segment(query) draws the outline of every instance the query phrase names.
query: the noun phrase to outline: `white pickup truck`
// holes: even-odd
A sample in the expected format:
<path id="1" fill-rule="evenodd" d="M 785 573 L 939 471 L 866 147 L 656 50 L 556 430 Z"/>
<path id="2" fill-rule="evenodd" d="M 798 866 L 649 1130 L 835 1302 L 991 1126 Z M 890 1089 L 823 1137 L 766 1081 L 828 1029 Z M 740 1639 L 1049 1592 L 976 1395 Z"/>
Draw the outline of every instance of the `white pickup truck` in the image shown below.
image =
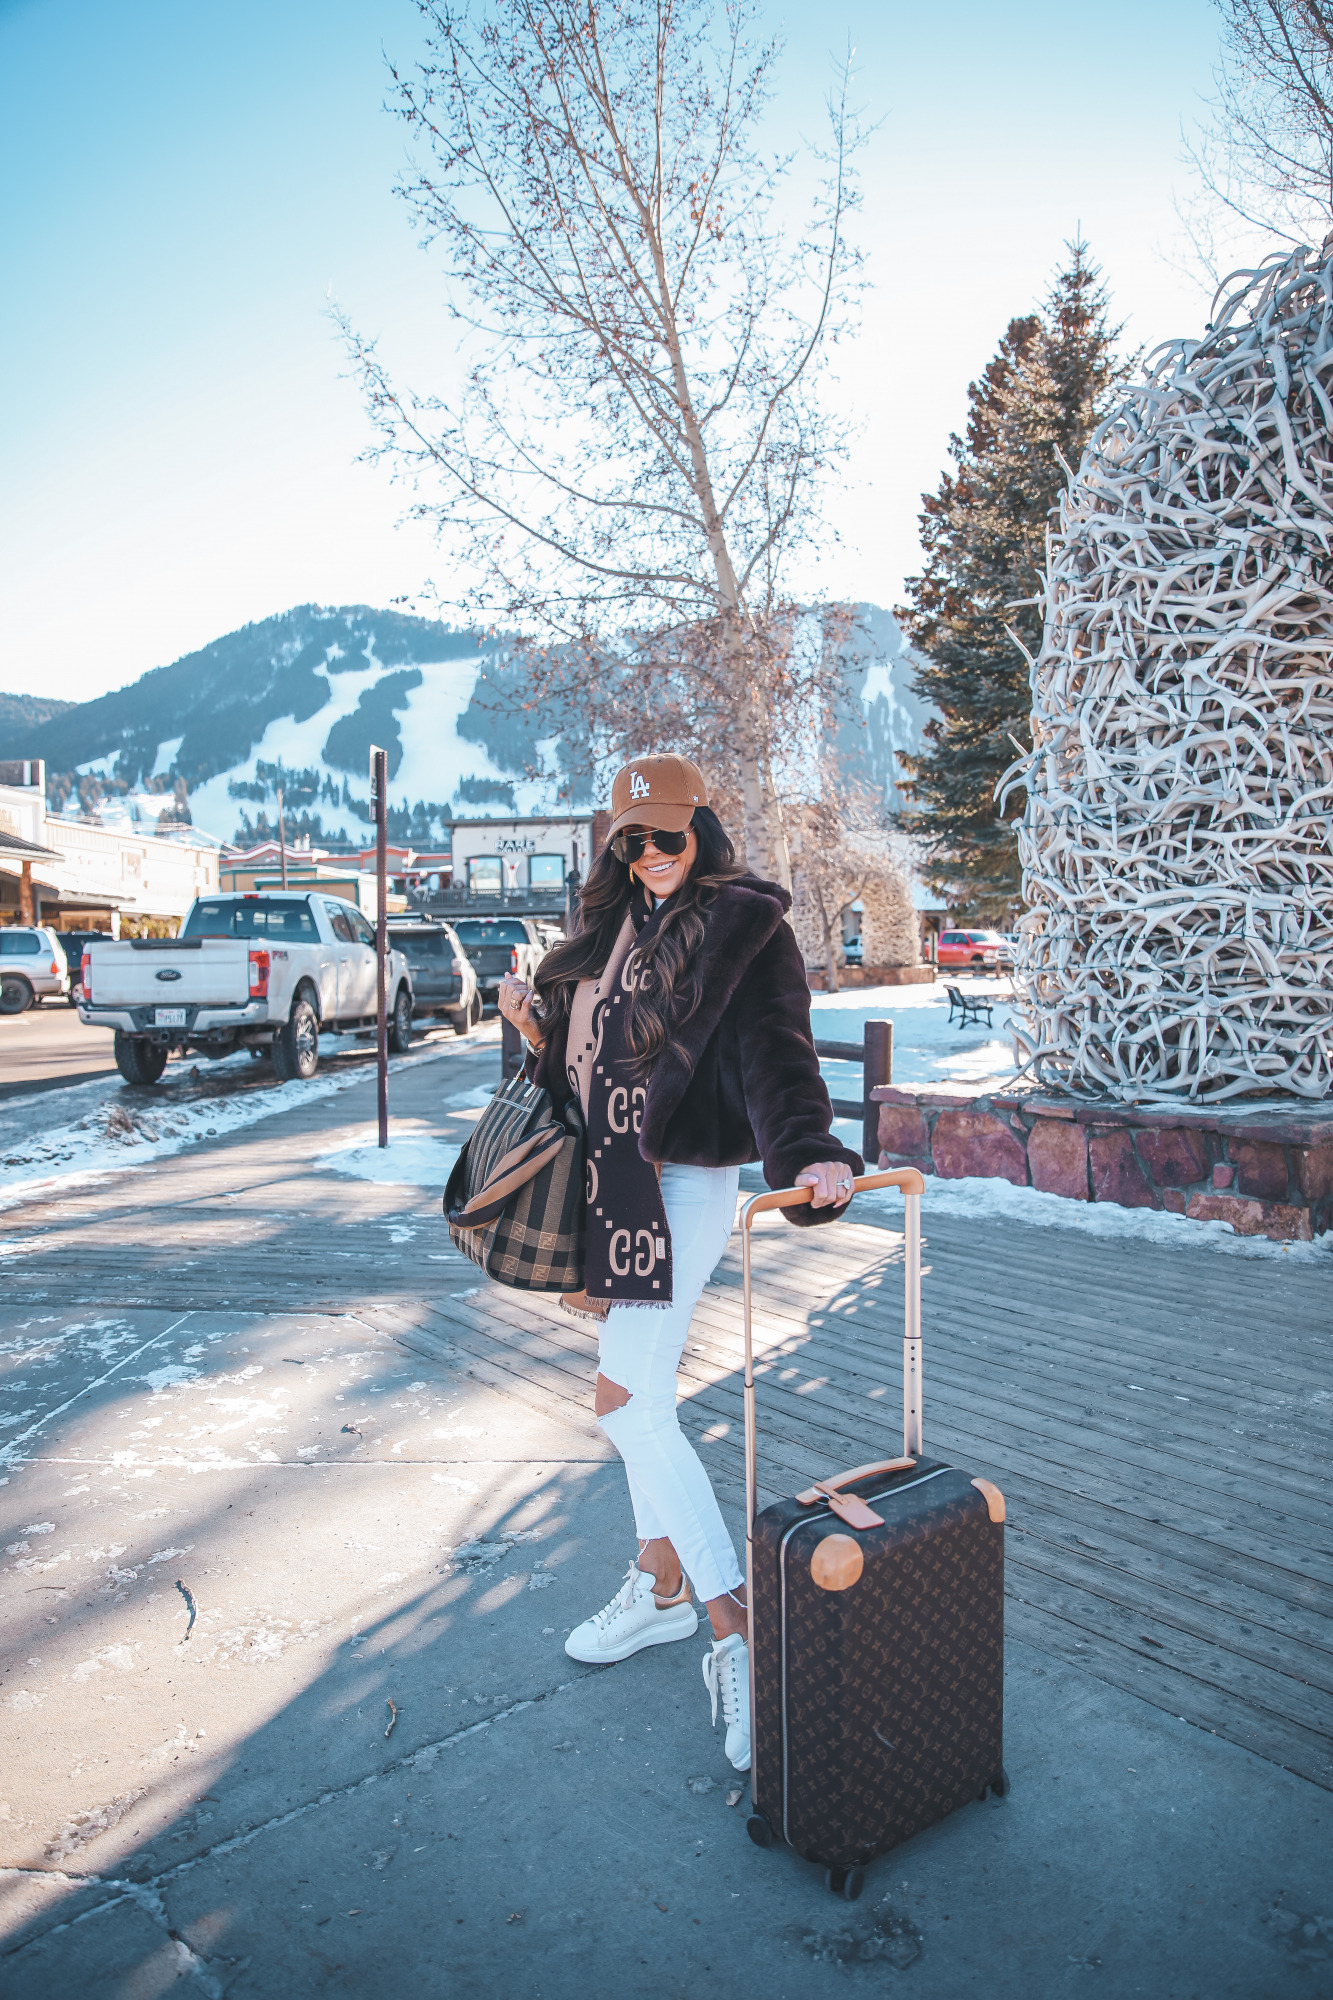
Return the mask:
<path id="1" fill-rule="evenodd" d="M 254 892 L 206 896 L 194 901 L 177 938 L 95 943 L 83 951 L 81 1021 L 115 1030 L 115 1063 L 127 1082 L 157 1083 L 173 1050 L 223 1057 L 244 1046 L 269 1054 L 282 1081 L 315 1075 L 319 1033 L 372 1025 L 377 1016 L 377 969 L 374 930 L 353 904 L 317 893 Z M 413 992 L 407 960 L 394 948 L 385 959 L 389 1047 L 399 1054 L 409 1047 Z"/>

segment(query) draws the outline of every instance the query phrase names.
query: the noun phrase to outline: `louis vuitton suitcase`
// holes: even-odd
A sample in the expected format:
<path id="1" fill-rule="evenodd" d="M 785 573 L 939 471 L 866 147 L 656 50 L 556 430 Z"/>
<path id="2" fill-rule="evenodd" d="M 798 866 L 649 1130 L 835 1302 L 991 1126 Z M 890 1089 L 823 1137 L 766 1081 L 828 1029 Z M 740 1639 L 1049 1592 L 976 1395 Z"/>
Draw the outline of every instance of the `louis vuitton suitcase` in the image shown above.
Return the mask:
<path id="1" fill-rule="evenodd" d="M 860 1177 L 856 1189 L 899 1186 L 905 1194 L 904 1434 L 902 1455 L 823 1478 L 806 1491 L 756 1512 L 756 1440 L 752 1329 L 751 1230 L 756 1214 L 809 1199 L 809 1189 L 768 1192 L 747 1202 L 742 1214 L 747 1502 L 747 1583 L 752 1612 L 751 1677 L 752 1744 L 750 1836 L 762 1847 L 780 1840 L 826 1871 L 827 1886 L 851 1900 L 860 1894 L 864 1864 L 967 1803 L 1009 1789 L 1002 1756 L 1004 1500 L 995 1486 L 921 1453 L 920 1173 L 909 1169 Z"/>

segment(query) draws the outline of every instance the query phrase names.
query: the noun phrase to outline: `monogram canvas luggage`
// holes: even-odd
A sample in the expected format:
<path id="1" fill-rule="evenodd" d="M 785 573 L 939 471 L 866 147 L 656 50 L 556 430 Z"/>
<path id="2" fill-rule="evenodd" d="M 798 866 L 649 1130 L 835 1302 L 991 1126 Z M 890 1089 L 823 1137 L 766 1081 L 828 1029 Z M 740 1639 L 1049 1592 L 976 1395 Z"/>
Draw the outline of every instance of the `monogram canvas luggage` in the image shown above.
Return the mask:
<path id="1" fill-rule="evenodd" d="M 828 1886 L 851 1900 L 860 1893 L 864 1864 L 970 1801 L 1008 1789 L 1002 1758 L 1004 1500 L 995 1486 L 921 1453 L 920 1174 L 911 1169 L 859 1177 L 856 1189 L 896 1186 L 906 1195 L 903 1453 L 823 1478 L 806 1491 L 756 1512 L 756 1441 L 751 1315 L 751 1227 L 757 1213 L 809 1199 L 810 1189 L 777 1191 L 753 1198 L 743 1212 L 748 1595 L 752 1608 L 752 1743 L 750 1836 L 762 1847 L 780 1840 L 825 1869 Z"/>

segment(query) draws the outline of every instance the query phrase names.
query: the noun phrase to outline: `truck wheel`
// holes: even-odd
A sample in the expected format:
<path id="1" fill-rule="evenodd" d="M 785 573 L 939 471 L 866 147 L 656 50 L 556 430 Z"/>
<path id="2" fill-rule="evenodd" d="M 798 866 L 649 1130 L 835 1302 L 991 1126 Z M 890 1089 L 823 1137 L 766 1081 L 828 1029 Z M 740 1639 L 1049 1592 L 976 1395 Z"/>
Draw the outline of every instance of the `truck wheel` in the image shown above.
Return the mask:
<path id="1" fill-rule="evenodd" d="M 307 999 L 299 998 L 294 1002 L 289 1019 L 275 1038 L 272 1047 L 273 1066 L 280 1081 L 307 1080 L 315 1075 L 318 1064 L 318 1047 L 319 1025 L 313 1008 Z"/>
<path id="2" fill-rule="evenodd" d="M 474 993 L 469 1015 L 470 1025 L 475 1026 L 481 1023 L 483 1012 L 483 1004 L 481 995 L 479 991 Z"/>
<path id="3" fill-rule="evenodd" d="M 405 988 L 400 987 L 396 995 L 388 1026 L 387 1040 L 390 1051 L 400 1055 L 409 1052 L 411 1037 L 412 1011 L 412 997 Z"/>
<path id="4" fill-rule="evenodd" d="M 138 1085 L 151 1085 L 159 1082 L 167 1063 L 169 1049 L 163 1044 L 115 1031 L 113 1053 L 117 1068 L 125 1081 Z"/>
<path id="5" fill-rule="evenodd" d="M 0 1014 L 15 1015 L 22 1013 L 31 1005 L 34 997 L 33 990 L 26 979 L 14 974 L 5 974 L 0 980 Z"/>

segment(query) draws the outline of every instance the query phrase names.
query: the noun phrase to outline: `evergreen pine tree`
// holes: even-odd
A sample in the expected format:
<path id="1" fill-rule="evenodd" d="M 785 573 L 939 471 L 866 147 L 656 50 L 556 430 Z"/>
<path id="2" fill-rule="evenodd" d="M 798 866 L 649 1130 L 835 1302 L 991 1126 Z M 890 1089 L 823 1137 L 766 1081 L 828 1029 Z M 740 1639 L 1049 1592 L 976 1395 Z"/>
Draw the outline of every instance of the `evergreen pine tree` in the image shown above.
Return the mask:
<path id="1" fill-rule="evenodd" d="M 926 558 L 922 575 L 906 580 L 911 606 L 899 614 L 923 661 L 915 688 L 939 713 L 924 731 L 928 747 L 917 757 L 903 756 L 912 808 L 907 822 L 926 844 L 930 884 L 962 920 L 1009 922 L 1022 900 L 1013 818 L 1021 814 L 1021 799 L 1010 801 L 1010 819 L 1001 818 L 994 785 L 1016 754 L 1013 739 L 1026 740 L 1030 704 L 1027 663 L 1011 632 L 1035 655 L 1042 637 L 1036 604 L 1046 531 L 1067 476 L 1061 461 L 1076 468 L 1085 443 L 1134 365 L 1114 355 L 1119 328 L 1108 325 L 1109 296 L 1082 240 L 1068 243 L 1069 261 L 1057 275 L 1041 313 L 1012 320 L 981 380 L 970 385 L 966 436 L 949 439 L 956 472 L 943 475 L 937 494 L 924 496 L 920 538 Z"/>

